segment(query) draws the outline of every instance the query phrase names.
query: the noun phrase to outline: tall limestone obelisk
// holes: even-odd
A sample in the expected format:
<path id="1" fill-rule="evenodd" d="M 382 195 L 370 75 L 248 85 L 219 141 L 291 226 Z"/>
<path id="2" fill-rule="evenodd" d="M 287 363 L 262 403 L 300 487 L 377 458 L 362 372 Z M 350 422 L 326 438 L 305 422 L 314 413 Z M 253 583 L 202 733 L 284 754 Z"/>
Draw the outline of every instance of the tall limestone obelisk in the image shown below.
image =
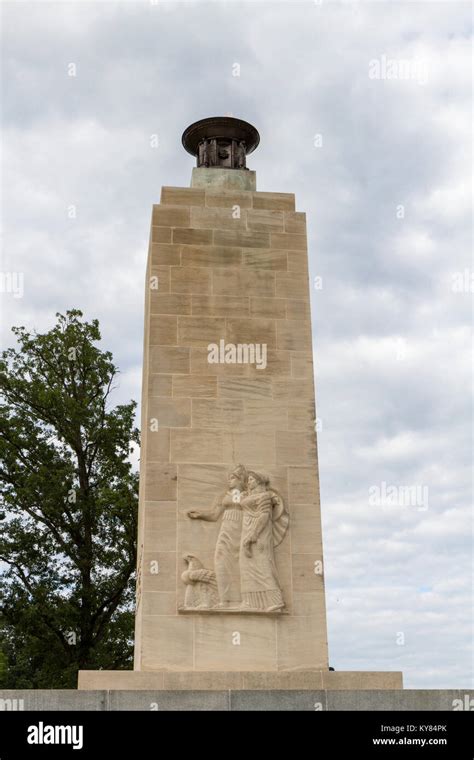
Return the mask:
<path id="1" fill-rule="evenodd" d="M 162 187 L 160 204 L 153 207 L 146 281 L 137 593 L 134 672 L 81 672 L 79 688 L 172 689 L 398 688 L 401 682 L 397 673 L 339 673 L 329 672 L 316 436 L 308 264 L 305 214 L 296 211 L 294 194 L 256 191 L 256 173 L 246 168 L 246 156 L 256 148 L 260 138 L 255 128 L 238 118 L 208 118 L 191 125 L 182 136 L 185 149 L 198 157 L 190 188 Z"/>

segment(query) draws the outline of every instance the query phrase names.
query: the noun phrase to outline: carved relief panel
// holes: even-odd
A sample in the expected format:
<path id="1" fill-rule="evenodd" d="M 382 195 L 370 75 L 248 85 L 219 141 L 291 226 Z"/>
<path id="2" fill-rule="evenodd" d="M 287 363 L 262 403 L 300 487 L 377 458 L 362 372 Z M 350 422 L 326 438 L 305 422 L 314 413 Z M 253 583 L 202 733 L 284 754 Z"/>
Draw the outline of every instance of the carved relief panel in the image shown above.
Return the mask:
<path id="1" fill-rule="evenodd" d="M 196 554 L 188 553 L 182 558 L 187 566 L 180 579 L 186 586 L 184 602 L 181 612 L 199 611 L 226 612 L 276 613 L 283 611 L 285 605 L 275 562 L 274 550 L 285 538 L 289 524 L 289 515 L 283 498 L 271 485 L 268 477 L 240 465 L 228 475 L 228 488 L 215 499 L 213 507 L 207 511 L 190 510 L 187 515 L 190 519 L 213 522 L 220 521 L 220 525 L 214 555 L 214 569 L 205 568 Z"/>

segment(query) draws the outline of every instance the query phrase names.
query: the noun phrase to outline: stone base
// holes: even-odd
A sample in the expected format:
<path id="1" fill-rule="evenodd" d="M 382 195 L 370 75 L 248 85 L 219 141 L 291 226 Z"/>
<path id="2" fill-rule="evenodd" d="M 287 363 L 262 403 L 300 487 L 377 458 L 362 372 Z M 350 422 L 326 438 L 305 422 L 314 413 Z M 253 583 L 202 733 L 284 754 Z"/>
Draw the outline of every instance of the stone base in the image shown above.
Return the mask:
<path id="1" fill-rule="evenodd" d="M 78 690 L 162 690 L 166 691 L 269 690 L 395 690 L 403 689 L 402 672 L 277 671 L 262 672 L 182 671 L 169 672 L 161 671 L 84 671 L 79 671 Z"/>
<path id="2" fill-rule="evenodd" d="M 215 191 L 222 190 L 245 191 L 256 191 L 256 172 L 252 170 L 226 169 L 215 167 L 211 168 L 195 167 L 192 172 L 191 188 L 203 188 Z"/>
<path id="3" fill-rule="evenodd" d="M 294 690 L 239 690 L 217 691 L 207 690 L 200 691 L 186 690 L 92 690 L 88 691 L 66 690 L 10 690 L 0 691 L 0 710 L 27 711 L 148 711 L 249 711 L 378 711 L 474 711 L 474 689 L 433 690 L 398 689 L 346 690 Z"/>

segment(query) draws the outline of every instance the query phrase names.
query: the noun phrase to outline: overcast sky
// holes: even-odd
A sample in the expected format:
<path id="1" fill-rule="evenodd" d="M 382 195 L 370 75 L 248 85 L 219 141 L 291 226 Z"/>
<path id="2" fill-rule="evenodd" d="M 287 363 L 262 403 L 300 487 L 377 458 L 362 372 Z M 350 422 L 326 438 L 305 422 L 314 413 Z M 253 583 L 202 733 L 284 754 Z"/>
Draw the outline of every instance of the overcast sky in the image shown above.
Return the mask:
<path id="1" fill-rule="evenodd" d="M 189 186 L 193 160 L 179 144 L 184 127 L 202 117 L 229 114 L 251 121 L 261 133 L 261 145 L 247 164 L 257 171 L 257 190 L 296 193 L 297 210 L 307 211 L 311 278 L 322 277 L 322 288 L 311 290 L 318 414 L 322 425 L 319 440 L 330 659 L 336 670 L 403 670 L 406 688 L 472 687 L 472 502 L 471 227 L 470 4 L 452 2 L 247 2 L 36 2 L 3 2 L 2 109 L 4 113 L 2 204 L 3 238 L 1 271 L 24 273 L 24 297 L 2 293 L 2 344 L 12 346 L 11 324 L 44 330 L 53 325 L 55 312 L 75 307 L 100 320 L 105 348 L 111 349 L 122 372 L 117 401 L 140 398 L 144 276 L 151 206 L 159 201 L 161 185 Z M 402 486 L 417 489 L 407 505 Z M 383 488 L 398 502 L 383 501 Z"/>

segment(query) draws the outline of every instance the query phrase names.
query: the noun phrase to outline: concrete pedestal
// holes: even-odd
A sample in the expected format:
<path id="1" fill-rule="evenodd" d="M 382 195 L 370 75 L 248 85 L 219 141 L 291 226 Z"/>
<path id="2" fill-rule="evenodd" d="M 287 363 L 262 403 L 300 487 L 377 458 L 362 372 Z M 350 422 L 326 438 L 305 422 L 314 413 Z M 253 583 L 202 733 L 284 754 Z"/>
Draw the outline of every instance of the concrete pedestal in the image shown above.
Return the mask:
<path id="1" fill-rule="evenodd" d="M 397 689 L 339 690 L 186 690 L 146 690 L 10 690 L 0 691 L 0 710 L 49 711 L 117 711 L 124 710 L 147 711 L 178 711 L 182 710 L 209 711 L 273 710 L 284 711 L 424 711 L 432 712 L 443 711 L 474 711 L 474 690 L 401 690 Z"/>

